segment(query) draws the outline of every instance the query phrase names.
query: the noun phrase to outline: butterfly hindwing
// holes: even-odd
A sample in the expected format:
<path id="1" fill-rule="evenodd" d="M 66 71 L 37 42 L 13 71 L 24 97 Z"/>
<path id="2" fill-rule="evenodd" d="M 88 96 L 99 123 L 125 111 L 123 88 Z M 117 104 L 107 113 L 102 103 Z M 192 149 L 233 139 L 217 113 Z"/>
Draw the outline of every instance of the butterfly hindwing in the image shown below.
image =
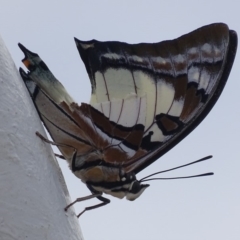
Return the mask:
<path id="1" fill-rule="evenodd" d="M 59 101 L 54 92 L 59 91 L 56 88 L 52 95 L 50 90 L 48 94 L 42 86 L 47 85 L 51 88 L 51 83 L 56 87 L 57 80 L 53 79 L 48 83 L 38 85 L 32 80 L 33 76 L 27 75 L 21 68 L 20 72 L 28 89 L 37 109 L 42 121 L 50 134 L 55 143 L 65 144 L 74 148 L 58 146 L 60 150 L 67 160 L 71 162 L 73 148 L 77 149 L 77 156 L 84 156 L 85 162 L 88 159 L 86 155 L 91 152 L 91 153 L 100 151 L 105 162 L 115 164 L 124 163 L 124 160 L 134 156 L 140 145 L 144 130 L 146 110 L 146 97 L 138 97 L 134 94 L 130 95 L 124 99 L 118 100 L 113 100 L 110 102 L 106 102 L 92 106 L 88 104 L 82 103 L 81 106 L 75 103 L 67 104 L 66 101 Z M 96 160 L 90 157 L 89 161 Z M 39 81 L 47 81 L 44 79 L 39 79 Z M 67 96 L 63 98 L 69 99 Z M 95 159 L 97 156 L 93 154 Z"/>

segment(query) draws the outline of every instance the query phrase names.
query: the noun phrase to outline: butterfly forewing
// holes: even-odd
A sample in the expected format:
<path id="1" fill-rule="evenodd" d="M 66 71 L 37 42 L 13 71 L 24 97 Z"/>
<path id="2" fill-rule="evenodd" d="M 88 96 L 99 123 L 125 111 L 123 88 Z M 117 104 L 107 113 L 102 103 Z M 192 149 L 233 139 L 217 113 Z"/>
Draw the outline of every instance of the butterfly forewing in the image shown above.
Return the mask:
<path id="1" fill-rule="evenodd" d="M 117 99 L 124 100 L 131 94 L 141 97 L 146 96 L 145 120 L 144 131 L 139 150 L 132 156 L 131 147 L 124 150 L 130 153 L 124 161 L 129 171 L 138 172 L 162 155 L 180 141 L 201 122 L 215 103 L 224 86 L 233 62 L 236 50 L 236 33 L 229 30 L 225 24 L 213 24 L 201 28 L 174 40 L 151 44 L 130 44 L 119 42 L 101 42 L 94 40 L 86 42 L 76 40 L 79 52 L 88 72 L 92 85 L 91 106 L 108 103 L 110 107 L 101 111 L 108 120 L 112 118 L 115 122 L 119 113 L 114 113 L 111 102 Z M 102 129 L 105 134 L 110 133 Z M 130 117 L 123 114 L 124 118 Z M 94 124 L 98 124 L 96 119 Z"/>

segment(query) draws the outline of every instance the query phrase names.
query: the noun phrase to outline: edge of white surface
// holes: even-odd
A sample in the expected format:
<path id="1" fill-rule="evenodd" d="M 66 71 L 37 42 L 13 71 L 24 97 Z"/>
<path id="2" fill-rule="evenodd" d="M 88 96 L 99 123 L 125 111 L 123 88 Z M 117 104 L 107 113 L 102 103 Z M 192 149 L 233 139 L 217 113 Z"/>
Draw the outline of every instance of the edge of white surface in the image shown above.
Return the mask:
<path id="1" fill-rule="evenodd" d="M 50 146 L 39 139 L 35 134 L 36 130 L 45 135 L 43 128 L 32 101 L 13 61 L 1 38 L 0 39 L 0 234 L 0 238 L 6 240 L 15 239 L 20 240 L 25 239 L 44 240 L 42 239 L 61 240 L 81 240 L 83 239 L 78 221 L 74 212 L 70 208 L 66 213 L 63 208 L 71 201 L 63 177 Z"/>

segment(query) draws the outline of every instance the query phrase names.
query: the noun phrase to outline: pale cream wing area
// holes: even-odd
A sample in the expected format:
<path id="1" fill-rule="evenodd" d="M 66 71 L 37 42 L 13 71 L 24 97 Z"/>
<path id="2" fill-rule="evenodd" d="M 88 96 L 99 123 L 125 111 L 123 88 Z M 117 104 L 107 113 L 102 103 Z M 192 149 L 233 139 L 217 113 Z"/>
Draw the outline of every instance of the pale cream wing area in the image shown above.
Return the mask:
<path id="1" fill-rule="evenodd" d="M 95 40 L 87 41 L 82 41 L 75 39 L 80 55 L 84 63 L 92 85 L 92 94 L 90 102 L 91 106 L 99 106 L 106 102 L 125 99 L 129 95 L 134 94 L 139 97 L 146 96 L 146 110 L 144 131 L 139 150 L 132 158 L 125 160 L 126 164 L 132 163 L 131 170 L 136 170 L 136 172 L 144 166 L 151 163 L 179 142 L 197 126 L 209 112 L 219 97 L 227 79 L 236 51 L 236 36 L 234 31 L 230 31 L 225 24 L 219 23 L 205 26 L 181 37 L 173 40 L 149 44 L 145 43 L 135 44 L 129 44 L 121 42 L 100 42 Z M 110 117 L 113 107 L 107 106 L 101 106 L 102 110 L 106 117 Z M 134 106 L 131 106 L 132 112 L 135 112 Z M 117 121 L 116 117 L 111 120 Z M 116 104 L 116 112 L 118 108 Z"/>

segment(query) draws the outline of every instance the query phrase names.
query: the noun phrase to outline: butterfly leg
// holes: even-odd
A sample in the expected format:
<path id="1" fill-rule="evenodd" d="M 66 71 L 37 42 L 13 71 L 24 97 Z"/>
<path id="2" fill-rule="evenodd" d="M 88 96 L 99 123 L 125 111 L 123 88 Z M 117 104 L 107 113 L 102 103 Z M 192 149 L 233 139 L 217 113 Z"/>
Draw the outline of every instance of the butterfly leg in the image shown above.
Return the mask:
<path id="1" fill-rule="evenodd" d="M 76 203 L 79 202 L 91 199 L 96 197 L 97 198 L 101 201 L 103 202 L 99 204 L 93 206 L 87 207 L 79 214 L 77 216 L 78 218 L 86 211 L 94 209 L 105 205 L 111 202 L 110 201 L 110 200 L 101 196 L 103 194 L 99 192 L 88 196 L 80 198 L 77 198 L 76 200 L 65 207 L 64 210 L 67 211 L 69 207 L 70 207 Z"/>
<path id="2" fill-rule="evenodd" d="M 79 202 L 91 199 L 96 197 L 98 199 L 101 201 L 102 201 L 102 203 L 88 207 L 85 208 L 82 212 L 77 215 L 78 219 L 85 211 L 88 211 L 96 208 L 101 207 L 111 202 L 110 201 L 110 200 L 106 198 L 102 197 L 102 192 L 97 191 L 92 188 L 88 183 L 87 186 L 89 188 L 92 193 L 93 194 L 85 197 L 79 198 L 78 198 L 73 202 L 66 206 L 64 210 L 67 211 L 69 207 L 70 207 L 76 203 Z"/>
<path id="3" fill-rule="evenodd" d="M 99 197 L 95 197 L 97 198 L 101 201 L 103 202 L 99 204 L 93 206 L 87 207 L 80 213 L 76 216 L 79 218 L 85 211 L 87 211 L 100 207 L 105 206 L 105 205 L 110 203 L 110 200 L 101 196 L 97 196 Z"/>
<path id="4" fill-rule="evenodd" d="M 73 147 L 69 145 L 64 144 L 56 143 L 47 139 L 42 135 L 38 132 L 36 132 L 36 134 L 39 138 L 45 142 L 50 144 L 53 145 L 57 146 L 68 147 L 73 148 L 73 152 L 72 159 L 75 159 L 77 154 L 77 150 Z M 66 160 L 68 160 L 62 155 L 61 155 L 54 153 L 56 157 Z"/>
<path id="5" fill-rule="evenodd" d="M 69 147 L 73 149 L 74 149 L 73 157 L 74 156 L 75 156 L 77 151 L 74 147 L 66 144 L 56 143 L 52 141 L 51 141 L 46 138 L 41 134 L 37 131 L 36 134 L 39 138 L 45 142 L 50 144 L 53 145 L 63 147 Z M 55 154 L 56 156 L 61 158 L 66 159 L 61 155 Z"/>
<path id="6" fill-rule="evenodd" d="M 87 184 L 87 186 L 89 189 L 93 194 L 94 195 L 99 195 L 95 197 L 100 200 L 101 202 L 102 200 L 102 203 L 95 205 L 87 207 L 80 213 L 76 216 L 79 218 L 85 211 L 87 211 L 98 208 L 110 203 L 110 200 L 106 198 L 102 197 L 102 193 L 95 190 L 91 185 Z"/>
<path id="7" fill-rule="evenodd" d="M 64 210 L 67 211 L 69 207 L 70 207 L 76 203 L 79 202 L 91 199 L 97 197 L 101 196 L 102 193 L 95 193 L 97 194 L 93 194 L 85 197 L 79 198 L 76 199 L 76 200 L 65 207 Z"/>

